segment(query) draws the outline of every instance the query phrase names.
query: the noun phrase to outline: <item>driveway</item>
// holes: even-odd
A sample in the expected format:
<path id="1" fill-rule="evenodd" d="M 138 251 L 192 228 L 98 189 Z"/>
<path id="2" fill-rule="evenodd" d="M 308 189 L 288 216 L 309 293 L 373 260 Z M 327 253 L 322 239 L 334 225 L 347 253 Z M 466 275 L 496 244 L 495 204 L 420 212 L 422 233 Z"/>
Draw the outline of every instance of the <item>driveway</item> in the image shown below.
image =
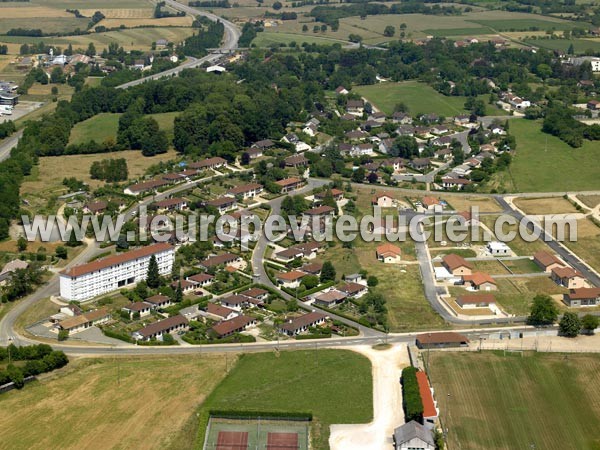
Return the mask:
<path id="1" fill-rule="evenodd" d="M 404 415 L 402 407 L 402 397 L 400 381 L 401 369 L 409 365 L 408 351 L 405 345 L 396 345 L 387 350 L 375 350 L 368 346 L 358 346 L 348 348 L 369 358 L 372 364 L 373 386 L 373 402 L 374 414 L 373 421 L 368 424 L 353 424 L 331 425 L 331 432 L 329 442 L 331 450 L 377 450 L 392 448 L 392 437 L 394 429 L 404 423 Z"/>

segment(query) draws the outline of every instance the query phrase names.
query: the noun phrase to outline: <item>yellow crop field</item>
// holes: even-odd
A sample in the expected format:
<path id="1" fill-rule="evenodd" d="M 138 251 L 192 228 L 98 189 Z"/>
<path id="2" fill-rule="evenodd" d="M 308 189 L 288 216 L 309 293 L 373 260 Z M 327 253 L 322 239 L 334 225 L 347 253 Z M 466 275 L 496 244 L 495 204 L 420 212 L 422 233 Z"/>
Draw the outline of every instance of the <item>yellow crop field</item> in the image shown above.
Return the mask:
<path id="1" fill-rule="evenodd" d="M 146 26 L 150 26 L 163 27 L 167 26 L 180 27 L 187 27 L 192 26 L 193 18 L 189 16 L 183 17 L 171 17 L 158 19 L 150 18 L 114 18 L 102 20 L 99 25 L 109 28 L 118 27 L 122 25 L 130 28 Z"/>
<path id="2" fill-rule="evenodd" d="M 9 7 L 0 7 L 0 16 L 4 19 L 27 18 L 34 18 L 38 17 L 41 18 L 74 17 L 73 14 L 66 12 L 65 10 L 41 6 L 30 6 L 26 8 L 20 7 Z"/>
<path id="3" fill-rule="evenodd" d="M 91 17 L 95 12 L 99 10 L 105 15 L 106 19 L 114 19 L 118 18 L 121 19 L 125 18 L 128 19 L 153 18 L 153 10 L 149 8 L 104 8 L 101 7 L 93 9 L 81 9 L 80 13 L 87 17 Z"/>

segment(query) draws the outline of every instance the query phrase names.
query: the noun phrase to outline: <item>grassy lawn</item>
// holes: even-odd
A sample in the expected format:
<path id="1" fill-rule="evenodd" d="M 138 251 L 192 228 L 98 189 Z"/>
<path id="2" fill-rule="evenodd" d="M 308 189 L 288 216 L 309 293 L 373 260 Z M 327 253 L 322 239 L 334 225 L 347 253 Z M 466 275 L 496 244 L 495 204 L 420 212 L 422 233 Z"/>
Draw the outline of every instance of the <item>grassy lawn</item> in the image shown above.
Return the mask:
<path id="1" fill-rule="evenodd" d="M 323 37 L 318 34 L 313 34 L 311 29 L 311 33 L 294 34 L 296 33 L 268 32 L 264 32 L 258 33 L 257 37 L 251 42 L 258 47 L 270 47 L 274 45 L 276 46 L 282 44 L 288 45 L 292 42 L 294 42 L 299 46 L 303 43 L 325 45 L 332 45 L 336 43 L 344 43 L 344 41 L 329 37 Z"/>
<path id="2" fill-rule="evenodd" d="M 518 119 L 510 121 L 510 133 L 516 137 L 517 145 L 517 152 L 509 169 L 517 190 L 523 192 L 536 192 L 582 190 L 592 190 L 598 188 L 597 154 L 597 144 L 590 141 L 584 141 L 584 145 L 580 148 L 574 149 L 556 137 L 541 132 L 541 122 Z"/>
<path id="3" fill-rule="evenodd" d="M 497 260 L 484 261 L 472 261 L 473 266 L 474 270 L 478 271 L 485 272 L 491 275 L 504 275 L 509 274 L 508 270 Z"/>
<path id="4" fill-rule="evenodd" d="M 352 89 L 366 98 L 379 109 L 383 111 L 387 114 L 391 114 L 394 110 L 395 105 L 402 102 L 407 106 L 411 114 L 415 115 L 419 113 L 436 113 L 442 116 L 451 117 L 465 112 L 464 105 L 466 98 L 459 96 L 445 96 L 439 93 L 426 84 L 415 81 L 409 81 L 398 83 L 382 83 L 374 85 L 357 86 Z M 500 110 L 491 105 L 487 105 L 487 99 L 484 99 L 489 114 L 501 114 Z"/>
<path id="5" fill-rule="evenodd" d="M 519 225 L 515 225 L 503 224 L 502 229 L 504 233 L 508 234 L 514 232 L 516 233 L 515 238 L 506 243 L 516 254 L 518 256 L 531 256 L 536 252 L 541 250 L 550 251 L 549 247 L 547 245 L 543 240 L 539 239 L 530 242 L 523 239 L 518 231 Z M 488 227 L 495 234 L 495 225 L 497 218 L 490 216 L 480 217 L 482 223 L 488 226 Z"/>
<path id="6" fill-rule="evenodd" d="M 313 350 L 275 353 L 246 354 L 241 356 L 237 364 L 206 400 L 201 409 L 201 416 L 204 420 L 210 409 L 244 410 L 274 412 L 312 412 L 314 417 L 311 427 L 312 448 L 328 449 L 329 425 L 344 423 L 365 423 L 371 421 L 373 416 L 371 364 L 366 357 L 349 351 L 339 350 Z M 203 442 L 204 431 L 202 423 L 197 444 Z"/>
<path id="7" fill-rule="evenodd" d="M 441 198 L 447 202 L 455 211 L 469 211 L 473 208 L 478 208 L 479 212 L 500 212 L 503 210 L 493 197 L 482 197 L 459 195 L 442 195 Z"/>
<path id="8" fill-rule="evenodd" d="M 562 354 L 527 354 L 523 357 L 517 356 L 503 356 L 499 353 L 488 352 L 478 353 L 457 353 L 431 352 L 430 376 L 440 404 L 442 418 L 448 423 L 448 447 L 468 450 L 533 448 L 548 450 L 575 450 L 600 448 L 600 431 L 597 426 L 600 420 L 600 395 L 594 387 L 600 380 L 600 355 L 568 355 L 568 359 Z"/>
<path id="9" fill-rule="evenodd" d="M 533 260 L 529 259 L 521 259 L 517 260 L 503 260 L 504 265 L 510 269 L 513 273 L 518 274 L 533 273 L 537 273 L 542 272 L 540 268 Z"/>
<path id="10" fill-rule="evenodd" d="M 588 207 L 593 208 L 600 204 L 600 195 L 590 195 L 586 196 L 584 195 L 580 195 L 576 197 Z"/>
<path id="11" fill-rule="evenodd" d="M 500 305 L 506 312 L 519 315 L 526 315 L 529 313 L 532 300 L 538 294 L 546 294 L 554 296 L 558 301 L 561 294 L 566 293 L 566 289 L 559 286 L 547 277 L 536 277 L 528 278 L 525 277 L 521 278 L 510 278 L 496 279 L 498 290 L 493 293 Z M 565 305 L 561 302 L 557 301 L 557 305 L 561 309 L 566 309 Z"/>
<path id="12" fill-rule="evenodd" d="M 192 447 L 197 428 L 195 410 L 225 375 L 225 358 L 219 355 L 201 356 L 186 356 L 83 359 L 73 361 L 64 369 L 29 385 L 21 391 L 13 391 L 0 396 L 0 418 L 3 424 L 0 430 L 0 439 L 14 449 L 36 449 L 59 448 L 63 449 L 104 448 L 184 449 Z M 31 427 L 27 423 L 43 423 L 45 426 Z"/>
<path id="13" fill-rule="evenodd" d="M 594 53 L 600 51 L 600 41 L 591 39 L 526 39 L 522 42 L 539 47 L 551 50 L 557 50 L 566 52 L 572 44 L 576 53 L 584 53 L 588 50 L 592 50 Z"/>
<path id="14" fill-rule="evenodd" d="M 448 254 L 452 253 L 460 256 L 464 258 L 472 257 L 476 257 L 477 253 L 474 250 L 466 248 L 450 248 L 446 249 L 436 249 L 430 250 L 431 257 L 433 258 L 438 256 L 442 257 Z"/>
<path id="15" fill-rule="evenodd" d="M 555 197 L 551 198 L 521 198 L 515 199 L 514 204 L 526 214 L 541 215 L 567 213 L 576 213 L 578 212 L 572 204 L 566 199 L 559 197 Z"/>

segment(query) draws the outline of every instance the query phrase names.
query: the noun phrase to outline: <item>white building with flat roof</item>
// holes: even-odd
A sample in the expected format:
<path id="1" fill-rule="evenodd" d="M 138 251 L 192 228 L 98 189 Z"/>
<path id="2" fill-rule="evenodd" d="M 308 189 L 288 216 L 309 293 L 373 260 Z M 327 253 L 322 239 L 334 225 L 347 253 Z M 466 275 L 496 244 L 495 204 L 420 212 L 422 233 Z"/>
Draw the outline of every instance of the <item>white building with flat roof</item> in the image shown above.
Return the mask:
<path id="1" fill-rule="evenodd" d="M 160 275 L 166 275 L 171 273 L 175 256 L 174 246 L 166 243 L 160 243 L 115 255 L 85 264 L 72 267 L 60 273 L 60 294 L 63 299 L 70 301 L 83 301 L 133 284 L 146 279 L 150 260 L 153 254 L 156 258 Z"/>

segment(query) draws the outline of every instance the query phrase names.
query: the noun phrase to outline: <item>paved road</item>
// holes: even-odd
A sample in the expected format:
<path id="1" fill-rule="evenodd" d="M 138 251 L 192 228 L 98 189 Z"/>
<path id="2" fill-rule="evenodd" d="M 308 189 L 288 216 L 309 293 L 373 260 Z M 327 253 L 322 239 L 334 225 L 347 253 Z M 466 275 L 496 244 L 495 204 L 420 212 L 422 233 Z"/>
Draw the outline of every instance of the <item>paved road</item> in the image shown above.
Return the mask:
<path id="1" fill-rule="evenodd" d="M 236 25 L 214 14 L 187 6 L 178 2 L 171 0 L 165 0 L 167 6 L 193 16 L 203 16 L 213 21 L 220 21 L 225 27 L 224 39 L 218 51 L 227 51 L 236 49 L 241 33 Z M 120 89 L 125 89 L 148 81 L 176 75 L 186 69 L 196 68 L 207 62 L 212 62 L 221 58 L 223 54 L 211 54 L 199 59 L 188 57 L 189 60 L 175 68 L 171 69 L 117 86 Z"/>
<path id="2" fill-rule="evenodd" d="M 568 264 L 583 274 L 585 278 L 595 286 L 600 287 L 600 276 L 588 266 L 580 259 L 557 241 L 541 227 L 533 223 L 531 223 L 530 229 L 540 235 L 549 247 L 553 250 Z M 522 213 L 514 208 L 503 196 L 497 195 L 495 197 L 497 202 L 505 209 L 511 210 L 514 216 L 520 221 L 525 217 Z"/>
<path id="3" fill-rule="evenodd" d="M 0 161 L 3 161 L 9 158 L 11 150 L 16 146 L 23 133 L 23 130 L 19 130 L 9 137 L 4 139 L 0 144 Z"/>

